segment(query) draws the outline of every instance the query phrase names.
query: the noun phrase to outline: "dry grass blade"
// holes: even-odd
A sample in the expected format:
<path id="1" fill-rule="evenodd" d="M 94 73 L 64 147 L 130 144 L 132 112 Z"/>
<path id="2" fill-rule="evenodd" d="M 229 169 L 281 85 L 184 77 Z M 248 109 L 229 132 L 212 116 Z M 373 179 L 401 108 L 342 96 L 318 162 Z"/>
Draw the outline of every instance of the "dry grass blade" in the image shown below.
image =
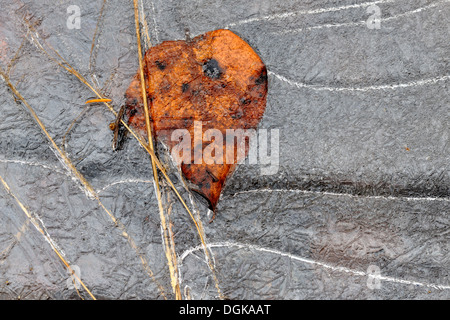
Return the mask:
<path id="1" fill-rule="evenodd" d="M 161 223 L 163 230 L 164 243 L 165 247 L 165 252 L 168 264 L 171 280 L 171 284 L 177 301 L 181 299 L 181 295 L 179 282 L 178 269 L 176 263 L 176 255 L 172 254 L 175 252 L 174 247 L 174 242 L 169 239 L 168 233 L 169 233 L 162 203 L 160 185 L 154 157 L 151 157 L 152 169 L 153 173 L 158 204 L 160 215 Z M 151 151 L 154 152 L 154 146 L 148 106 L 145 82 L 143 58 L 139 24 L 138 0 L 133 0 L 136 30 L 139 65 L 139 71 L 141 82 L 141 89 L 143 97 L 145 118 L 147 133 L 148 146 Z"/>
<path id="2" fill-rule="evenodd" d="M 99 27 L 103 18 L 103 15 L 106 4 L 106 0 L 103 0 L 103 2 L 100 11 L 95 30 L 91 46 L 89 64 L 89 69 L 92 77 L 93 71 L 93 67 L 95 63 L 96 53 L 94 52 L 95 46 L 96 41 L 99 35 Z M 94 80 L 93 76 L 92 79 Z"/>
<path id="3" fill-rule="evenodd" d="M 86 106 L 83 110 L 72 122 L 66 131 L 62 138 L 61 147 L 62 151 L 65 152 L 67 151 L 65 149 L 66 145 L 66 137 L 67 137 L 77 121 L 87 112 L 88 108 L 88 106 Z"/>
<path id="4" fill-rule="evenodd" d="M 152 271 L 149 266 L 145 258 L 132 238 L 128 234 L 124 225 L 104 206 L 96 192 L 90 184 L 76 168 L 64 152 L 59 148 L 34 110 L 16 88 L 12 83 L 1 67 L 0 68 L 0 76 L 5 80 L 6 84 L 17 98 L 24 104 L 31 114 L 34 119 L 37 123 L 48 140 L 51 144 L 51 149 L 66 168 L 73 176 L 76 179 L 81 183 L 85 191 L 88 195 L 96 200 L 98 204 L 107 214 L 116 226 L 122 231 L 122 235 L 126 238 L 131 247 L 135 250 L 141 261 L 144 268 L 148 274 L 157 285 L 163 297 L 166 298 L 163 287 L 157 282 Z"/>
<path id="5" fill-rule="evenodd" d="M 93 300 L 96 300 L 95 296 L 92 293 L 83 282 L 77 275 L 73 270 L 68 262 L 64 258 L 62 254 L 59 249 L 55 246 L 53 241 L 48 235 L 45 230 L 42 229 L 39 223 L 31 213 L 27 209 L 21 202 L 16 195 L 12 192 L 10 188 L 4 179 L 0 175 L 0 181 L 7 192 L 13 197 L 28 219 L 35 227 L 44 237 L 54 251 L 58 257 L 63 263 L 68 270 L 74 282 L 76 281 L 82 285 L 85 290 Z M 77 288 L 77 292 L 81 299 L 83 299 L 80 294 Z"/>
<path id="6" fill-rule="evenodd" d="M 152 165 L 158 197 L 158 204 L 160 208 L 161 220 L 164 230 L 164 238 L 166 243 L 166 247 L 171 247 L 172 261 L 168 261 L 174 270 L 171 270 L 172 285 L 174 289 L 177 299 L 181 299 L 181 296 L 176 258 L 175 243 L 172 235 L 169 239 L 167 233 L 172 233 L 167 228 L 163 210 L 162 207 L 160 187 L 156 170 L 155 161 L 156 156 L 152 156 Z M 143 100 L 146 126 L 148 136 L 149 148 L 154 155 L 153 139 L 151 130 L 149 110 L 147 101 L 146 86 L 144 74 L 144 70 L 141 39 L 140 36 L 139 19 L 138 0 L 133 0 L 134 8 L 137 40 L 139 60 L 139 71 L 141 83 L 142 99 Z M 204 232 L 186 204 L 167 175 L 163 173 L 165 177 L 185 207 L 196 227 L 202 244 L 205 248 L 206 257 L 210 268 L 213 274 L 214 281 L 220 297 L 222 297 L 214 267 L 203 236 Z M 147 25 L 145 18 L 145 14 L 142 9 L 143 22 L 149 44 L 150 42 Z M 170 246 L 168 245 L 168 241 L 171 241 Z M 168 257 L 170 256 L 166 251 Z"/>
<path id="7" fill-rule="evenodd" d="M 97 103 L 106 102 L 110 102 L 113 100 L 109 99 L 105 98 L 106 99 L 91 99 L 85 102 L 85 104 Z"/>
<path id="8" fill-rule="evenodd" d="M 205 254 L 209 267 L 212 272 L 216 288 L 221 299 L 223 298 L 218 282 L 212 258 L 205 242 L 203 229 L 192 213 L 184 200 L 176 188 L 167 174 L 163 166 L 153 151 L 148 146 L 144 139 L 141 137 L 130 128 L 125 121 L 121 119 L 121 123 L 125 128 L 140 144 L 152 158 L 165 179 L 168 183 L 190 216 L 198 232 Z M 46 44 L 49 48 L 58 58 L 53 57 L 42 45 L 39 40 L 40 38 L 32 25 L 26 20 L 24 21 L 32 41 L 48 58 L 68 72 L 74 75 L 79 81 L 85 85 L 100 99 L 106 99 L 76 70 L 52 47 L 48 44 Z M 108 109 L 117 117 L 117 113 L 109 103 L 103 102 Z"/>

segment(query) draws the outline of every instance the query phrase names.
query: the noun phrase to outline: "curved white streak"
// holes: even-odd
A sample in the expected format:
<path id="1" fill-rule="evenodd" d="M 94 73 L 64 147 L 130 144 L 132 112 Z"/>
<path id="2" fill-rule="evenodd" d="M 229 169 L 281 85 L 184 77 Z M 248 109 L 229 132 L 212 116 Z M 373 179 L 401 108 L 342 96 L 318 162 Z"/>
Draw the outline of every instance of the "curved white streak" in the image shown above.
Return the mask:
<path id="1" fill-rule="evenodd" d="M 234 197 L 241 194 L 254 193 L 270 193 L 275 192 L 286 193 L 290 192 L 295 193 L 311 194 L 315 195 L 330 196 L 338 197 L 361 198 L 391 200 L 419 201 L 437 201 L 450 202 L 450 198 L 446 197 L 413 197 L 391 196 L 373 196 L 369 195 L 365 196 L 346 193 L 337 193 L 322 191 L 314 191 L 295 189 L 257 189 L 253 190 L 248 190 L 237 192 L 228 196 L 223 197 Z M 129 179 L 131 180 L 123 180 L 114 182 L 105 186 L 101 189 L 97 190 L 97 193 L 101 194 L 100 193 L 113 186 L 118 184 L 139 183 L 153 183 L 153 180 Z M 191 203 L 193 201 L 191 198 Z"/>
<path id="2" fill-rule="evenodd" d="M 450 75 L 446 75 L 438 77 L 413 81 L 405 83 L 393 84 L 378 85 L 362 87 L 333 87 L 313 85 L 303 83 L 294 81 L 276 73 L 272 71 L 268 71 L 268 74 L 273 76 L 282 81 L 292 86 L 294 86 L 300 89 L 308 89 L 316 91 L 344 92 L 352 92 L 357 91 L 364 92 L 378 90 L 393 90 L 412 87 L 433 84 L 450 79 Z"/>
<path id="3" fill-rule="evenodd" d="M 33 224 L 37 231 L 43 235 L 45 240 L 49 243 L 53 250 L 63 257 L 65 257 L 65 253 L 51 237 L 47 230 L 47 229 L 43 221 L 37 213 L 30 212 L 26 206 L 22 204 L 22 203 L 15 194 L 13 194 L 9 186 L 4 179 L 0 175 L 0 181 L 3 186 L 8 194 L 15 200 L 18 205 L 26 215 L 28 220 Z M 71 262 L 67 261 L 69 264 Z"/>
<path id="4" fill-rule="evenodd" d="M 316 26 L 294 29 L 280 31 L 272 32 L 269 33 L 276 35 L 283 35 L 292 33 L 296 33 L 326 28 L 348 27 L 359 26 L 367 26 L 367 20 L 362 20 L 362 21 L 342 23 L 330 24 L 325 24 Z M 395 15 L 385 18 L 380 18 L 380 22 L 385 22 L 395 20 L 404 17 L 410 16 L 429 9 L 436 7 L 440 4 L 450 2 L 450 0 L 442 0 L 420 8 L 410 11 Z"/>
<path id="5" fill-rule="evenodd" d="M 257 189 L 253 190 L 248 190 L 235 193 L 231 195 L 233 197 L 237 195 L 249 193 L 264 193 L 262 192 L 270 193 L 274 192 L 287 193 L 297 193 L 318 195 L 339 197 L 362 198 L 375 199 L 392 200 L 396 200 L 417 201 L 415 202 L 424 201 L 435 201 L 450 202 L 450 198 L 446 197 L 413 197 L 391 196 L 376 196 L 366 195 L 368 196 L 350 194 L 346 193 L 338 193 L 318 191 L 314 191 L 295 189 Z"/>
<path id="6" fill-rule="evenodd" d="M 156 13 L 155 6 L 153 2 L 154 1 L 150 1 L 152 11 L 153 29 L 156 40 L 156 44 L 159 44 L 160 40 L 159 39 L 159 34 L 158 25 L 156 19 Z"/>
<path id="7" fill-rule="evenodd" d="M 386 276 L 369 274 L 365 272 L 351 269 L 345 267 L 335 266 L 325 263 L 306 258 L 301 257 L 277 250 L 262 247 L 248 244 L 229 242 L 219 242 L 215 243 L 211 243 L 206 246 L 209 248 L 243 248 L 277 255 L 289 258 L 293 260 L 321 267 L 333 271 L 346 273 L 364 277 L 370 277 L 374 279 L 378 279 L 384 281 L 402 284 L 419 286 L 431 288 L 439 290 L 449 290 L 450 286 L 407 280 Z M 186 250 L 180 257 L 181 263 L 189 255 L 196 251 L 203 250 L 203 246 L 199 246 Z"/>
<path id="8" fill-rule="evenodd" d="M 153 180 L 134 179 L 131 179 L 127 180 L 123 180 L 114 182 L 107 185 L 102 188 L 97 190 L 98 195 L 99 194 L 104 191 L 113 186 L 120 184 L 139 183 L 152 183 L 155 181 Z"/>
<path id="9" fill-rule="evenodd" d="M 69 173 L 60 170 L 56 167 L 47 166 L 47 165 L 36 162 L 26 161 L 22 160 L 4 159 L 0 159 L 0 163 L 10 163 L 24 165 L 32 166 L 36 166 L 41 167 L 50 171 L 65 175 L 70 177 L 71 176 Z"/>
<path id="10" fill-rule="evenodd" d="M 246 19 L 231 23 L 224 27 L 226 29 L 240 25 L 261 21 L 268 21 L 301 15 L 316 14 L 339 11 L 358 8 L 365 7 L 372 5 L 387 3 L 394 2 L 394 0 L 377 0 L 379 1 L 374 1 L 357 4 L 348 5 L 337 7 L 322 8 L 310 10 L 305 10 L 290 12 L 269 15 L 265 16 Z"/>

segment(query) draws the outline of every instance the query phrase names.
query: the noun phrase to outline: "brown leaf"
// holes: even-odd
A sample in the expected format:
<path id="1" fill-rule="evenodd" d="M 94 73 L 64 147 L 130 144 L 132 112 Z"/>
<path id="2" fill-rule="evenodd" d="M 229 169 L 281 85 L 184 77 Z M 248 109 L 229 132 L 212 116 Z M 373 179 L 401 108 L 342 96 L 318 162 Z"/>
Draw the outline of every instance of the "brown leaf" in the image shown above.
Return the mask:
<path id="1" fill-rule="evenodd" d="M 172 141 L 172 132 L 177 129 L 187 129 L 191 139 L 191 150 L 190 163 L 182 162 L 181 170 L 186 179 L 191 183 L 192 189 L 206 198 L 210 205 L 210 209 L 214 211 L 226 180 L 236 167 L 237 145 L 234 146 L 234 160 L 226 162 L 225 129 L 256 129 L 264 113 L 268 86 L 266 67 L 260 58 L 246 42 L 229 30 L 217 30 L 206 33 L 188 41 L 167 41 L 149 49 L 145 55 L 145 70 L 148 105 L 150 109 L 152 129 L 155 137 L 167 145 L 171 151 L 180 141 Z M 138 130 L 144 135 L 146 130 L 139 74 L 136 74 L 126 93 L 126 114 L 129 125 Z M 206 164 L 207 160 L 217 158 L 220 153 L 208 153 L 212 147 L 206 149 L 212 141 L 196 141 L 194 134 L 194 121 L 201 121 L 201 131 L 203 135 L 208 129 L 217 129 L 223 134 L 223 163 Z M 194 160 L 194 147 L 204 150 L 203 159 L 196 164 Z M 249 152 L 246 146 L 245 155 Z"/>

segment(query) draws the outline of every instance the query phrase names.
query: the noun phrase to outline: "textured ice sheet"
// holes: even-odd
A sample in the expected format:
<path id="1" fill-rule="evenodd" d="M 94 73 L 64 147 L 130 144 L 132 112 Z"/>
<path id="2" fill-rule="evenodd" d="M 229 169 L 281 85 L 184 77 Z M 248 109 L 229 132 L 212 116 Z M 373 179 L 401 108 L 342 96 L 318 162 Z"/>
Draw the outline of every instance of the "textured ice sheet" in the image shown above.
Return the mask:
<path id="1" fill-rule="evenodd" d="M 228 27 L 255 48 L 269 69 L 269 100 L 261 128 L 280 130 L 280 169 L 274 176 L 260 176 L 259 166 L 242 166 L 229 181 L 218 207 L 216 220 L 209 225 L 205 209 L 200 206 L 209 245 L 214 255 L 220 287 L 227 298 L 268 299 L 449 299 L 450 286 L 449 275 L 449 133 L 449 1 L 265 1 L 174 1 L 146 0 L 141 4 L 145 11 L 152 43 L 184 38 L 187 27 L 193 36 L 215 29 Z M 112 135 L 107 126 L 115 117 L 102 105 L 85 107 L 84 102 L 94 95 L 82 83 L 47 58 L 31 40 L 22 19 L 25 14 L 35 23 L 41 40 L 50 44 L 91 82 L 96 83 L 118 108 L 123 101 L 123 95 L 138 67 L 132 1 L 106 1 L 101 18 L 102 1 L 0 1 L 0 64 L 3 70 L 21 48 L 10 71 L 11 78 L 59 145 L 63 144 L 72 162 L 97 191 L 104 206 L 121 222 L 139 249 L 135 250 L 96 201 L 86 197 L 83 187 L 66 170 L 50 148 L 49 143 L 24 107 L 16 101 L 6 86 L 0 84 L 0 175 L 28 210 L 39 217 L 51 238 L 64 253 L 67 260 L 81 269 L 81 279 L 98 299 L 161 299 L 160 284 L 168 298 L 172 298 L 149 159 L 134 139 L 129 139 L 123 151 L 115 153 L 111 149 Z M 48 243 L 30 222 L 14 198 L 0 185 L 0 299 L 79 298 L 74 289 L 68 289 L 68 273 Z M 217 298 L 217 292 L 203 256 L 193 224 L 177 202 L 172 214 L 183 296 L 198 299 Z M 376 3 L 382 12 L 381 29 L 368 29 L 366 7 Z M 67 6 L 78 5 L 81 10 L 81 29 L 67 29 Z M 150 277 L 136 251 L 140 252 L 155 276 Z M 379 279 L 368 276 L 373 267 L 380 271 Z M 97 24 L 97 38 L 91 55 L 91 47 Z"/>

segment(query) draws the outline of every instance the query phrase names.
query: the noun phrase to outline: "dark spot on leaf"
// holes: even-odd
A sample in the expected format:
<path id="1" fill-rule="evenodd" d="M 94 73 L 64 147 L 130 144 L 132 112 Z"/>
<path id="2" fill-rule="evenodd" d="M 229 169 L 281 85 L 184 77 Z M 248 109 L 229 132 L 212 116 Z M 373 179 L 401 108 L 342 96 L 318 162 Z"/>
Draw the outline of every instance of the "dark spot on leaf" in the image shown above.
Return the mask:
<path id="1" fill-rule="evenodd" d="M 161 87 L 161 91 L 163 92 L 167 92 L 170 91 L 171 87 L 171 85 L 169 84 L 166 85 Z"/>
<path id="2" fill-rule="evenodd" d="M 189 91 L 189 84 L 188 83 L 184 83 L 183 85 L 182 83 L 182 92 L 185 93 L 188 89 Z"/>
<path id="3" fill-rule="evenodd" d="M 211 186 L 210 182 L 205 182 L 203 185 L 204 188 L 209 189 L 211 188 Z"/>
<path id="4" fill-rule="evenodd" d="M 127 105 L 130 107 L 136 106 L 138 104 L 138 100 L 135 98 L 132 99 L 128 98 L 126 102 L 126 106 Z"/>
<path id="5" fill-rule="evenodd" d="M 240 104 L 243 105 L 247 105 L 251 103 L 252 102 L 251 99 L 247 99 L 243 98 L 241 99 L 240 100 Z"/>
<path id="6" fill-rule="evenodd" d="M 231 118 L 236 120 L 237 119 L 241 119 L 243 115 L 243 113 L 239 111 L 231 114 L 230 113 Z"/>
<path id="7" fill-rule="evenodd" d="M 219 180 L 210 170 L 206 170 L 206 171 L 212 179 L 214 183 L 215 182 L 218 182 Z M 209 185 L 209 182 L 206 183 Z"/>
<path id="8" fill-rule="evenodd" d="M 268 80 L 268 78 L 266 68 L 264 68 L 260 74 L 260 76 L 256 79 L 255 83 L 258 85 L 260 85 L 265 84 Z"/>
<path id="9" fill-rule="evenodd" d="M 203 71 L 206 76 L 212 79 L 218 79 L 222 76 L 223 72 L 219 66 L 218 62 L 214 59 L 209 59 L 211 60 L 206 61 L 203 66 Z"/>
<path id="10" fill-rule="evenodd" d="M 165 70 L 167 66 L 165 62 L 157 61 L 154 63 L 157 65 L 158 69 L 163 70 Z"/>

